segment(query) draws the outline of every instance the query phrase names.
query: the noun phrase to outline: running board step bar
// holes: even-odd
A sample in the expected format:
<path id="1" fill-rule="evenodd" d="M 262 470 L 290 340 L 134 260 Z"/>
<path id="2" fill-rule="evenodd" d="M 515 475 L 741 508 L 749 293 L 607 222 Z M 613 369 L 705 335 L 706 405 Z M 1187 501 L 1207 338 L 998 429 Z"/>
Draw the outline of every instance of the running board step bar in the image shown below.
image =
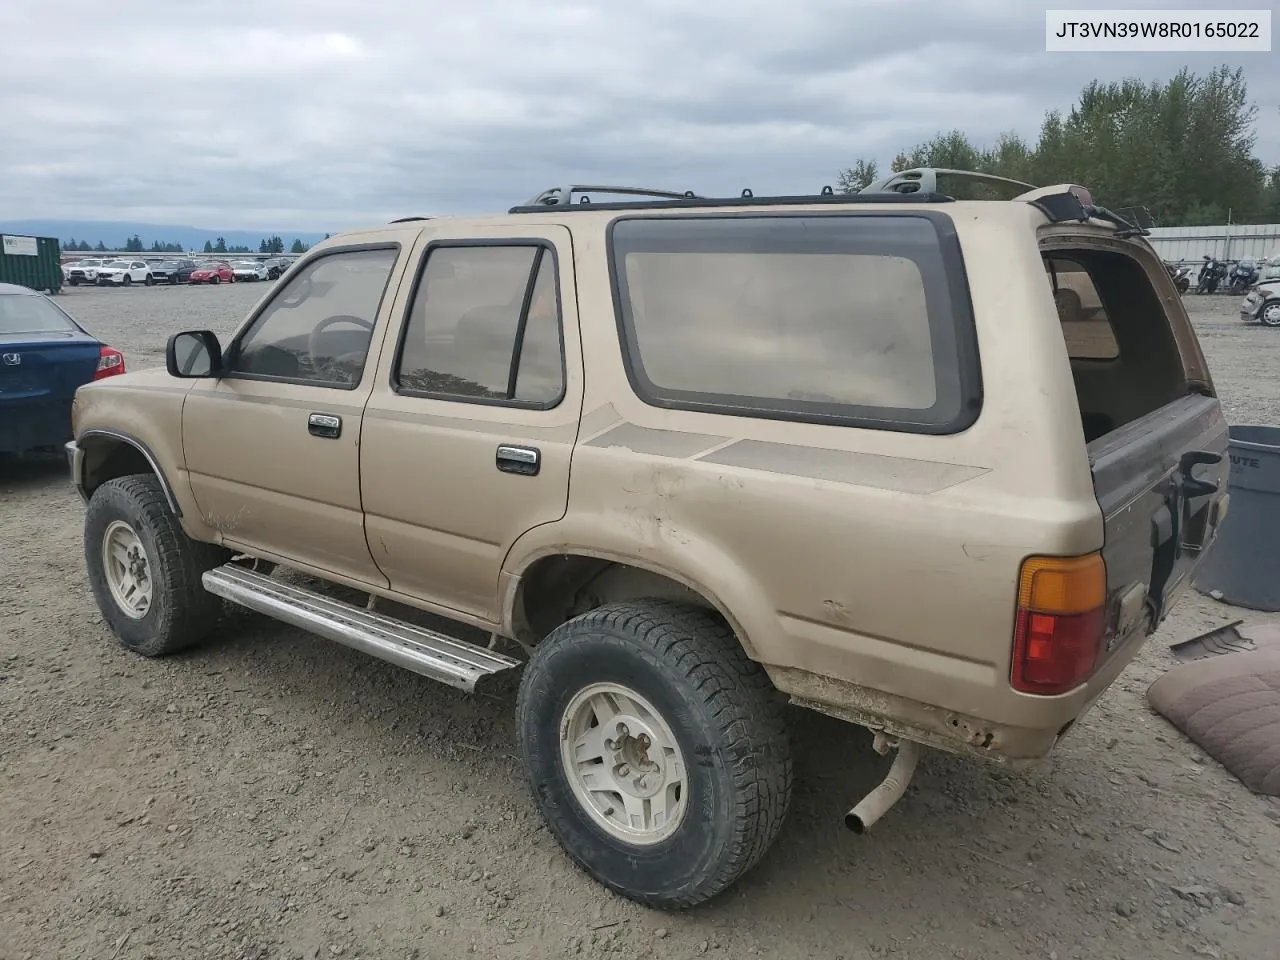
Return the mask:
<path id="1" fill-rule="evenodd" d="M 205 572 L 202 578 L 205 589 L 222 598 L 320 636 L 361 651 L 462 690 L 473 692 L 481 679 L 521 666 L 521 661 L 466 642 L 349 604 L 310 590 L 287 584 L 232 563 Z"/>

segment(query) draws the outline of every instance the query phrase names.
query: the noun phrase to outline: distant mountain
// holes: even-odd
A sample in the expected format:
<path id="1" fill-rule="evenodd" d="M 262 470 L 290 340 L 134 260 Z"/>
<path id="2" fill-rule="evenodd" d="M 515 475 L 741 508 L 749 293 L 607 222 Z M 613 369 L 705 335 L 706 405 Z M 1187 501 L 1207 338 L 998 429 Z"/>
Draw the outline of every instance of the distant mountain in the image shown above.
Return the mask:
<path id="1" fill-rule="evenodd" d="M 143 240 L 144 249 L 149 249 L 153 242 L 181 244 L 186 251 L 201 251 L 206 241 L 214 244 L 221 236 L 228 246 L 246 246 L 256 252 L 261 241 L 275 235 L 282 237 L 286 252 L 297 238 L 308 246 L 323 239 L 324 233 L 281 230 L 211 230 L 187 226 L 118 221 L 15 220 L 0 222 L 0 233 L 53 237 L 65 242 L 70 239 L 88 241 L 92 247 L 100 241 L 109 249 L 123 250 L 127 240 L 136 234 Z"/>

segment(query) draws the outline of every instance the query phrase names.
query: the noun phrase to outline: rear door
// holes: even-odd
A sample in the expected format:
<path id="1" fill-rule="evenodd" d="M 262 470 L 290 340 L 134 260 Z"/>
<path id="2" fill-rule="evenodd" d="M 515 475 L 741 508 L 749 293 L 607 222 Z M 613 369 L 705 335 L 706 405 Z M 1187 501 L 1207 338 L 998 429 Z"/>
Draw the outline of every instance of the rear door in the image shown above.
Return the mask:
<path id="1" fill-rule="evenodd" d="M 365 413 L 361 447 L 361 483 L 367 536 L 374 559 L 394 589 L 472 621 L 496 622 L 500 567 L 513 541 L 532 527 L 561 519 L 567 508 L 570 460 L 577 433 L 583 394 L 571 237 L 563 226 L 528 223 L 482 228 L 429 223 L 395 307 L 395 323 Z"/>
<path id="2" fill-rule="evenodd" d="M 1076 386 L 1096 494 L 1105 518 L 1104 558 L 1107 569 L 1109 605 L 1108 653 L 1140 629 L 1153 630 L 1165 617 L 1199 565 L 1226 511 L 1228 429 L 1192 326 L 1166 270 L 1147 244 L 1094 232 L 1073 234 L 1070 229 L 1054 228 L 1042 243 L 1046 267 L 1053 285 Z"/>

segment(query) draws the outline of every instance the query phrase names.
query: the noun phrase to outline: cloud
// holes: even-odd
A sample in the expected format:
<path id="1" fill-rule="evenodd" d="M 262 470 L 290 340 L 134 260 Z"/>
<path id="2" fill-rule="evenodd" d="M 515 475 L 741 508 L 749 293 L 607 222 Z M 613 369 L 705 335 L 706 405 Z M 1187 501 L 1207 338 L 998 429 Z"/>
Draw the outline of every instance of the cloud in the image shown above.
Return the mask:
<path id="1" fill-rule="evenodd" d="M 464 213 L 504 209 L 557 182 L 603 180 L 720 193 L 813 191 L 860 155 L 888 159 L 939 130 L 960 127 L 983 142 L 1010 128 L 1033 139 L 1045 108 L 1067 108 L 1087 80 L 1126 77 L 1166 78 L 1184 64 L 1203 71 L 1223 62 L 1242 64 L 1260 108 L 1258 153 L 1269 163 L 1280 162 L 1280 65 L 1271 55 L 1069 55 L 1044 53 L 1044 10 L 1017 0 L 789 0 L 631 0 L 626 4 L 569 0 L 392 3 L 381 0 L 236 0 L 194 9 L 159 0 L 134 0 L 119 10 L 74 0 L 51 11 L 35 4 L 6 4 L 0 12 L 0 208 L 8 217 L 141 219 L 257 228 L 334 230 L 411 213 Z"/>

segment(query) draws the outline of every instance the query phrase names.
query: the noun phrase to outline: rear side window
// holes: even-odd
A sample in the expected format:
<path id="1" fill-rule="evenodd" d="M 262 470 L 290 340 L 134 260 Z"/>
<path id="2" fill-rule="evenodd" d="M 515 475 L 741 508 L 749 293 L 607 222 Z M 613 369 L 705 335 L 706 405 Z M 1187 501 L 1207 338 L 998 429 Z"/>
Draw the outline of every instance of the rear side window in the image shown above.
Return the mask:
<path id="1" fill-rule="evenodd" d="M 610 242 L 621 334 L 631 382 L 642 399 L 654 405 L 769 418 L 827 422 L 916 432 L 945 433 L 965 429 L 976 417 L 981 397 L 972 319 L 959 248 L 949 221 L 939 214 L 892 215 L 624 218 L 612 224 Z"/>
<path id="2" fill-rule="evenodd" d="M 556 406 L 564 395 L 565 379 L 555 258 L 549 247 L 533 243 L 494 243 L 437 246 L 430 249 L 419 284 L 414 293 L 401 349 L 392 375 L 399 393 L 441 399 L 545 408 Z"/>
<path id="3" fill-rule="evenodd" d="M 1055 300 L 1069 357 L 1073 359 L 1098 360 L 1114 360 L 1120 355 L 1113 327 L 1092 278 L 1083 264 L 1077 260 L 1064 257 L 1045 257 L 1045 266 L 1053 286 Z"/>

